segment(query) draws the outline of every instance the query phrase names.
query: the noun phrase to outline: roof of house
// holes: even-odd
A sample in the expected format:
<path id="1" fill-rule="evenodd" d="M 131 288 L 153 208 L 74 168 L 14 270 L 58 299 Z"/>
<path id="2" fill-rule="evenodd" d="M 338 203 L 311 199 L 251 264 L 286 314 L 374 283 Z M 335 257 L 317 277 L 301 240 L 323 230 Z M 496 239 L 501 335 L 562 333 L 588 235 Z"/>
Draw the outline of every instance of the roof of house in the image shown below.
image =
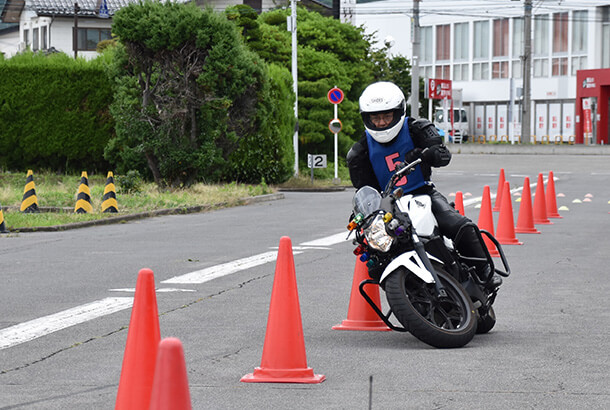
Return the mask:
<path id="1" fill-rule="evenodd" d="M 38 15 L 73 16 L 75 12 L 75 1 L 79 6 L 78 16 L 96 16 L 100 13 L 100 9 L 104 4 L 108 10 L 108 15 L 112 16 L 115 12 L 131 3 L 136 3 L 140 0 L 52 0 L 30 0 L 29 5 Z M 10 2 L 12 0 L 6 0 Z"/>

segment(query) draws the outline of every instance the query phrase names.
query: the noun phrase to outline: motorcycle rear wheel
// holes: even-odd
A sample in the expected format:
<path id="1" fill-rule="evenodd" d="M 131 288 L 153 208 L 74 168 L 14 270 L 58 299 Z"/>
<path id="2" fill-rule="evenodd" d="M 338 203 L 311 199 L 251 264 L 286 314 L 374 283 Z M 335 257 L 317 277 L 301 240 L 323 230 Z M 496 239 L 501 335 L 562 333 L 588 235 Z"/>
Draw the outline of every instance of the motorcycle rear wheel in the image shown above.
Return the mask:
<path id="1" fill-rule="evenodd" d="M 414 274 L 402 267 L 388 277 L 385 286 L 386 297 L 393 313 L 401 324 L 414 336 L 425 343 L 438 348 L 451 348 L 462 347 L 471 341 L 477 330 L 477 314 L 470 298 L 458 282 L 439 266 L 435 266 L 436 273 L 447 294 L 447 298 L 438 298 L 435 284 L 427 284 Z"/>

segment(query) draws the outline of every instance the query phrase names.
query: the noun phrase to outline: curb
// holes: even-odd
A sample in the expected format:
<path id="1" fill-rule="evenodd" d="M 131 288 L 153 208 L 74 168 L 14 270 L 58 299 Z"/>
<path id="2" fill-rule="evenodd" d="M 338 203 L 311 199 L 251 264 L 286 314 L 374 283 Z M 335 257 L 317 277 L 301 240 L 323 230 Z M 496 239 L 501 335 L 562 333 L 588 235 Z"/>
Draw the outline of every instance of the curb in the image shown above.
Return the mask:
<path id="1" fill-rule="evenodd" d="M 38 227 L 14 228 L 10 233 L 35 232 L 51 232 L 82 228 L 86 227 L 112 224 L 125 222 L 158 216 L 207 212 L 223 207 L 229 204 L 228 202 L 222 202 L 216 204 L 171 208 L 126 215 L 111 217 L 98 220 L 86 221 L 61 225 Z M 279 193 L 241 198 L 232 206 L 242 206 L 250 204 L 275 200 L 284 199 L 284 195 Z M 63 208 L 45 207 L 43 212 L 51 212 L 58 211 L 65 212 L 67 209 L 72 212 L 72 208 Z M 8 209 L 14 208 L 19 210 L 19 207 L 2 207 Z"/>
<path id="2" fill-rule="evenodd" d="M 344 186 L 338 186 L 334 187 L 315 187 L 307 188 L 309 187 L 297 188 L 278 188 L 278 191 L 283 192 L 334 192 L 345 191 L 346 187 Z"/>
<path id="3" fill-rule="evenodd" d="M 460 144 L 448 143 L 448 147 L 452 154 L 502 154 L 533 155 L 610 155 L 610 145 L 568 145 L 542 144 L 538 145 L 500 144 L 478 144 L 472 143 Z"/>

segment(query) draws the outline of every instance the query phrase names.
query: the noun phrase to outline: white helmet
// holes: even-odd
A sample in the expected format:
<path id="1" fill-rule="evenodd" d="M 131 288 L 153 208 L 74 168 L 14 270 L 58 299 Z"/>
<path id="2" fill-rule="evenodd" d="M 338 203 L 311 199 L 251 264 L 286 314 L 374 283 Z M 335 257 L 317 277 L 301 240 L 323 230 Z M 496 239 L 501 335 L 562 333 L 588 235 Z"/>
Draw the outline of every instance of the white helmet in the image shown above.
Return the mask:
<path id="1" fill-rule="evenodd" d="M 375 140 L 380 143 L 387 143 L 396 137 L 403 125 L 406 113 L 406 103 L 404 95 L 398 86 L 390 82 L 377 82 L 368 86 L 361 95 L 359 102 L 360 111 L 366 129 Z M 382 112 L 392 112 L 394 115 L 390 124 L 382 128 L 378 128 L 371 122 L 370 115 Z"/>

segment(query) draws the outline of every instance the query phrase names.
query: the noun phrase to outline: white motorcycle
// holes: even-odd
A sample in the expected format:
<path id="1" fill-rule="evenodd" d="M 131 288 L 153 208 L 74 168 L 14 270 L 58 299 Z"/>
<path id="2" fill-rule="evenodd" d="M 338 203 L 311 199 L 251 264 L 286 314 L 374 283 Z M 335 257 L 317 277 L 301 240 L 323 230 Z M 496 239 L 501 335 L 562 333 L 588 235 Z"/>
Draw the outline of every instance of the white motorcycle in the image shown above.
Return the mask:
<path id="1" fill-rule="evenodd" d="M 510 271 L 501 246 L 489 232 L 475 229 L 487 256 L 483 259 L 460 254 L 456 249 L 464 229 L 474 229 L 469 225 L 462 228 L 453 242 L 439 234 L 436 220 L 431 209 L 431 200 L 429 196 L 403 195 L 402 189 L 395 186 L 402 176 L 409 174 L 422 159 L 401 167 L 392 177 L 382 194 L 370 186 L 361 187 L 353 196 L 353 214 L 348 229 L 355 234 L 354 244 L 358 245 L 354 252 L 367 265 L 370 278 L 362 282 L 359 287 L 362 296 L 385 323 L 393 330 L 407 332 L 431 346 L 442 348 L 462 347 L 471 341 L 475 334 L 489 332 L 497 321 L 492 305 L 497 295 L 498 288 L 492 285 L 492 273 L 485 281 L 479 278 L 473 266 L 477 262 L 488 262 L 492 272 L 505 277 L 509 276 Z M 390 310 L 384 314 L 363 289 L 368 284 L 378 284 L 385 292 Z M 481 235 L 486 235 L 497 247 L 505 270 L 496 268 Z M 393 314 L 402 326 L 395 325 L 390 319 Z"/>

